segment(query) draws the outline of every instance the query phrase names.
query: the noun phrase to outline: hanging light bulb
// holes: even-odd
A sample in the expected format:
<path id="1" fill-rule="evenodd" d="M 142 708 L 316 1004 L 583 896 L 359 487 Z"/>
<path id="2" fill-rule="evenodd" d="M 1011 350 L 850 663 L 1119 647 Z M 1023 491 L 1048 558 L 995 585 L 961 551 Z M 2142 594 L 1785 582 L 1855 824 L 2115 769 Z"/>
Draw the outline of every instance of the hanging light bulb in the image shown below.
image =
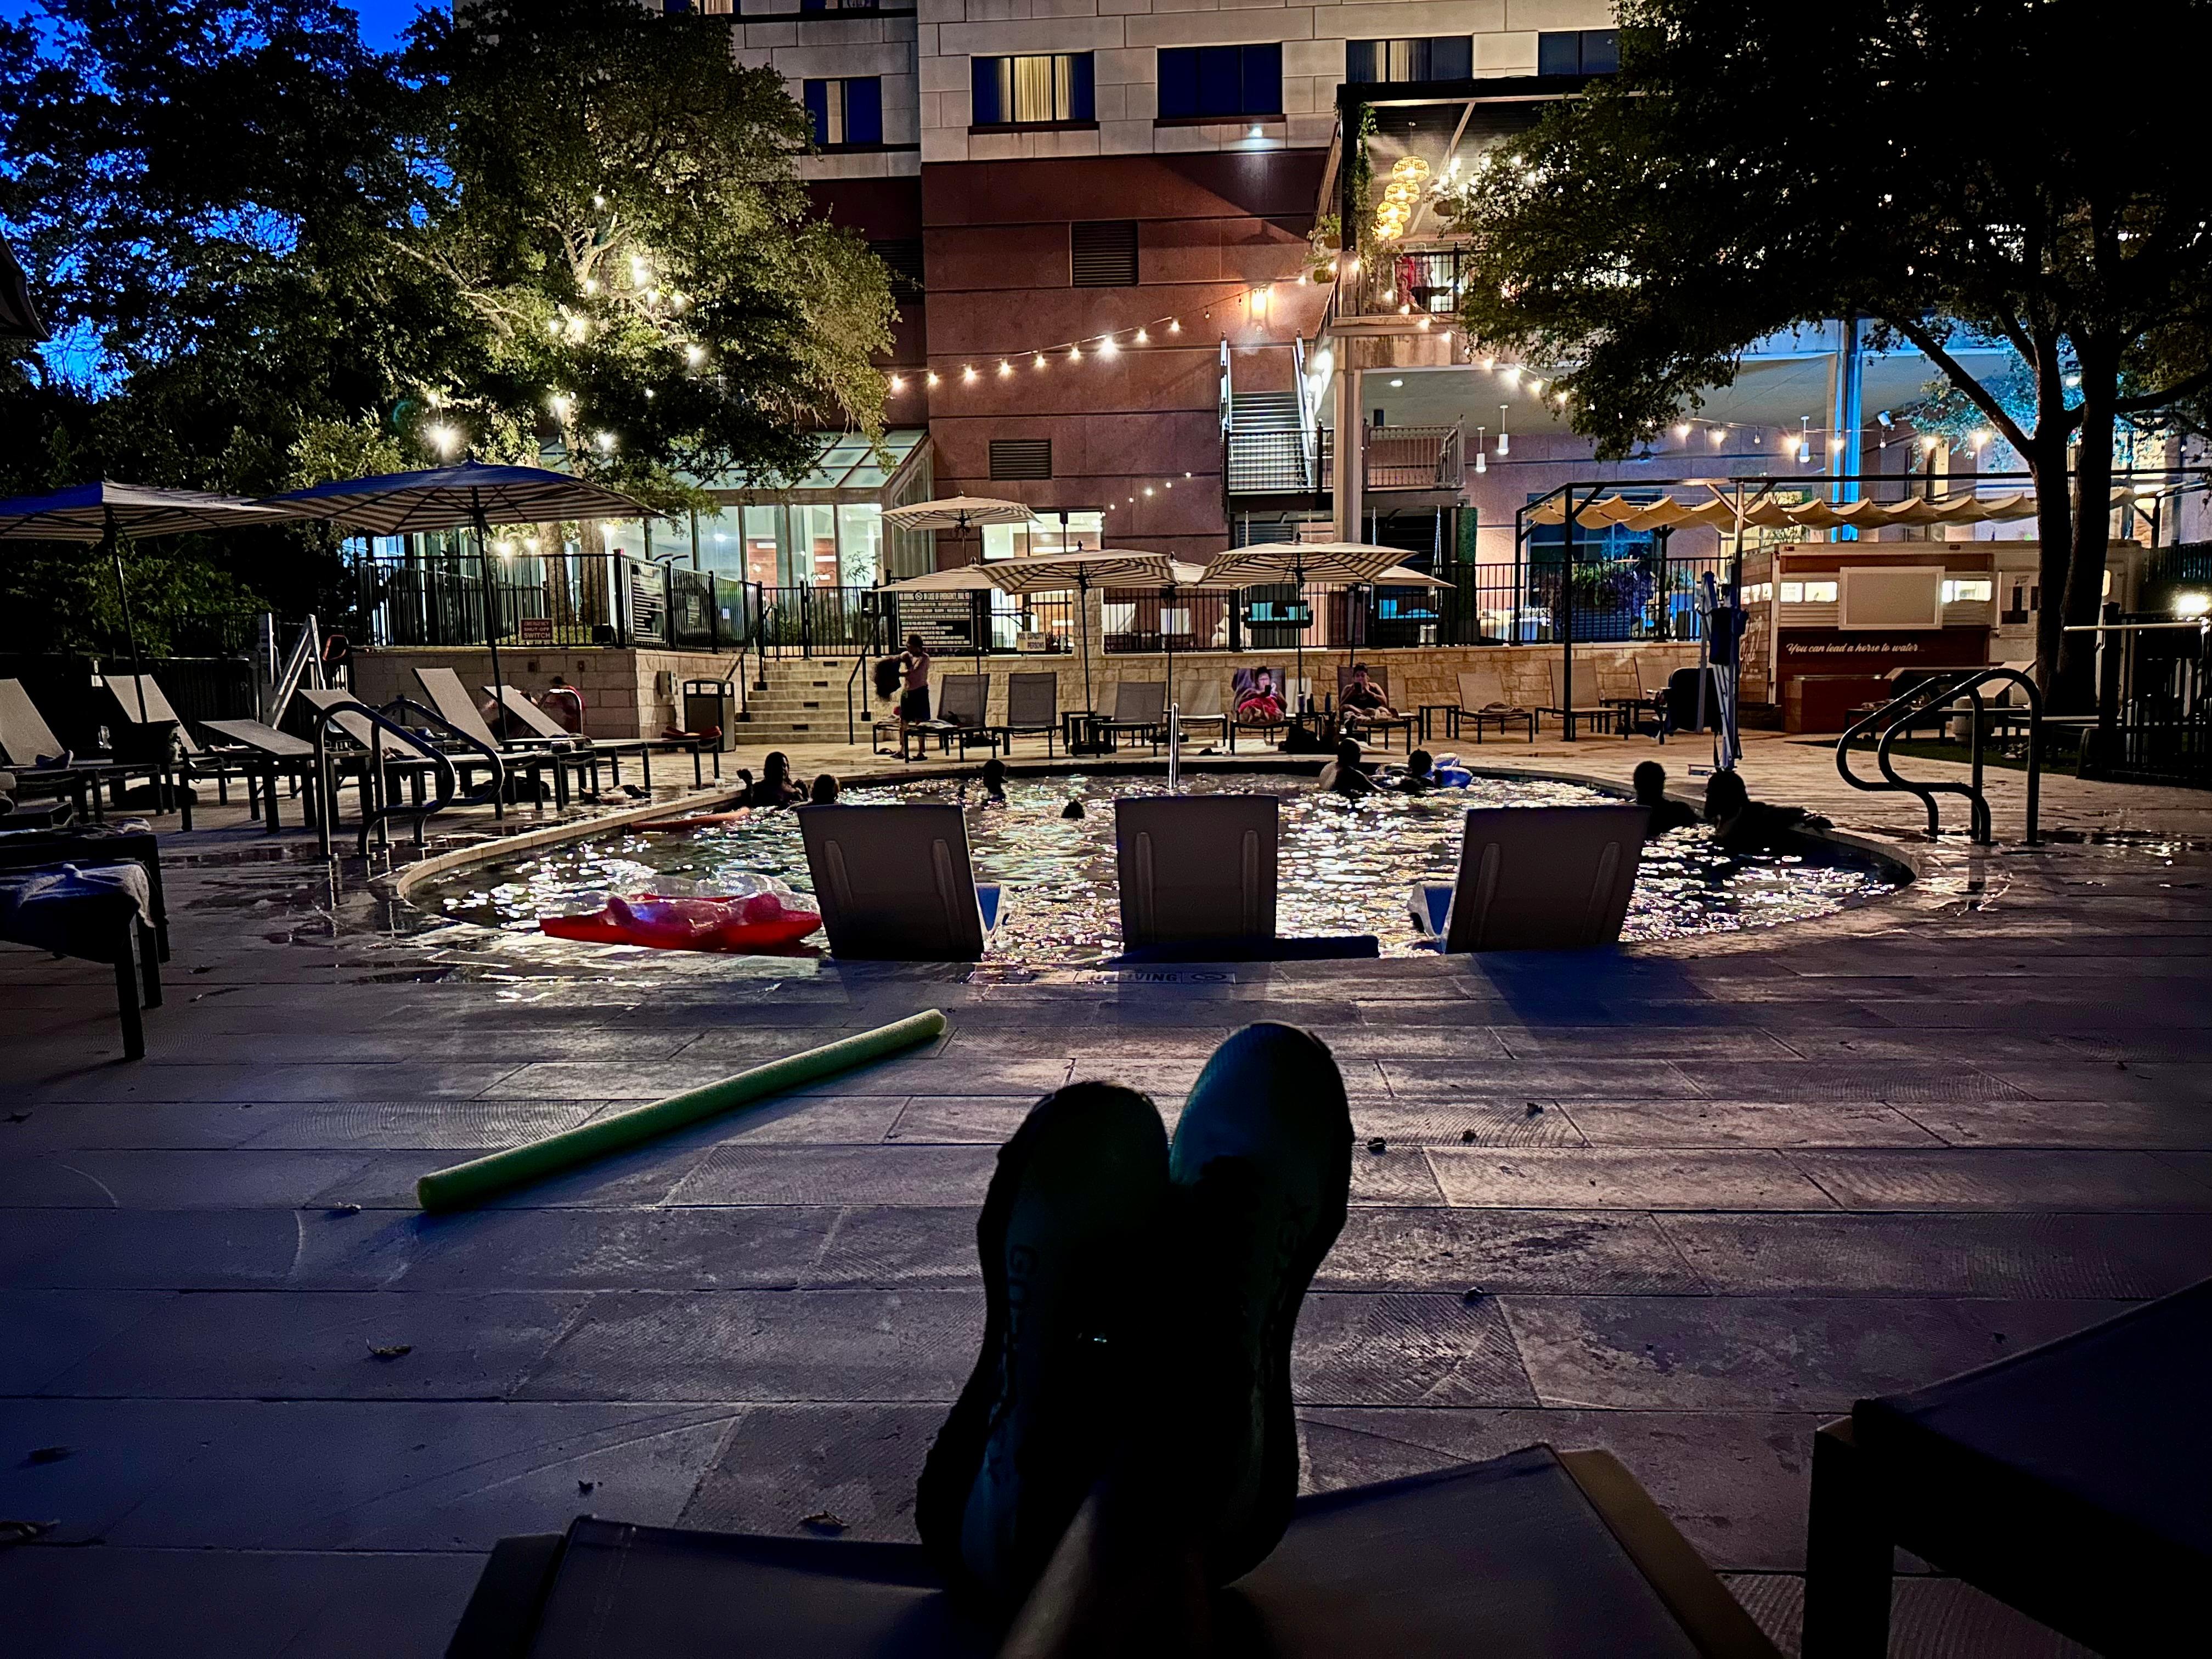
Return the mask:
<path id="1" fill-rule="evenodd" d="M 890 377 L 890 389 L 894 392 L 903 392 L 905 386 L 903 376 L 895 374 Z"/>
<path id="2" fill-rule="evenodd" d="M 1081 360 L 1082 355 L 1079 345 L 1072 343 L 1069 349 L 1068 358 L 1069 362 L 1078 362 Z"/>
<path id="3" fill-rule="evenodd" d="M 1181 327 L 1179 319 L 1171 319 L 1169 326 L 1168 331 L 1171 334 L 1180 334 Z"/>
<path id="4" fill-rule="evenodd" d="M 1102 341 L 1098 349 L 1100 356 L 1109 357 L 1117 355 L 1118 348 L 1112 335 L 1107 335 Z"/>
<path id="5" fill-rule="evenodd" d="M 962 377 L 963 383 L 971 382 L 977 378 L 977 372 L 972 365 L 965 365 L 963 368 Z"/>
<path id="6" fill-rule="evenodd" d="M 1010 376 L 1012 372 L 1010 363 L 1006 360 L 1001 359 L 998 368 L 998 374 L 1002 377 Z"/>
<path id="7" fill-rule="evenodd" d="M 1040 352 L 1035 355 L 1033 368 L 1036 369 L 1043 369 L 1047 365 L 1047 360 L 1043 353 Z"/>
<path id="8" fill-rule="evenodd" d="M 1510 411 L 1510 404 L 1501 404 L 1501 422 L 1499 441 L 1496 451 L 1502 458 L 1510 454 L 1510 434 L 1506 427 L 1506 420 Z"/>
<path id="9" fill-rule="evenodd" d="M 1149 338 L 1146 330 L 1141 326 L 1136 331 L 1134 337 L 1134 343 L 1142 345 L 1149 343 Z"/>
<path id="10" fill-rule="evenodd" d="M 1487 460 L 1485 428 L 1477 427 L 1477 450 L 1474 470 L 1479 473 L 1487 473 Z"/>
<path id="11" fill-rule="evenodd" d="M 1715 427 L 1709 431 L 1709 437 L 1713 447 L 1717 447 L 1723 443 L 1725 434 L 1725 428 Z"/>
<path id="12" fill-rule="evenodd" d="M 934 370 L 927 372 L 925 382 L 926 386 L 933 387 L 937 386 L 939 382 L 939 376 Z"/>

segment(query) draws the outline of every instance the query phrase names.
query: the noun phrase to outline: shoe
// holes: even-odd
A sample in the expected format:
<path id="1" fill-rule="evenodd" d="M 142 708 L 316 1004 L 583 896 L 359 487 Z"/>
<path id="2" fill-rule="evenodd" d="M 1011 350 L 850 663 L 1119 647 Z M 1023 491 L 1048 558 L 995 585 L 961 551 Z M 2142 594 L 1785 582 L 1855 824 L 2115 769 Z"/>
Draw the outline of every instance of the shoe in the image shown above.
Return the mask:
<path id="1" fill-rule="evenodd" d="M 1237 1032 L 1210 1059 L 1188 1098 L 1169 1155 L 1182 1293 L 1176 1311 L 1182 1377 L 1176 1437 L 1191 1480 L 1211 1582 L 1226 1584 L 1256 1565 L 1282 1538 L 1297 1490 L 1298 1457 L 1290 1383 L 1290 1354 L 1302 1297 L 1345 1222 L 1352 1156 L 1352 1127 L 1341 1075 L 1327 1047 L 1304 1031 L 1266 1023 Z"/>
<path id="2" fill-rule="evenodd" d="M 1165 1231 L 1168 1145 L 1160 1116 L 1149 1098 L 1123 1088 L 1096 1083 L 1072 1085 L 1040 1102 L 1000 1155 L 976 1231 L 986 1291 L 986 1327 L 976 1366 L 929 1452 L 917 1491 L 916 1521 L 925 1548 L 948 1580 L 1016 1604 L 1042 1571 L 1081 1504 L 1117 1451 L 1121 1437 L 1111 1431 L 1149 1392 L 1157 1347 L 1156 1257 Z"/>

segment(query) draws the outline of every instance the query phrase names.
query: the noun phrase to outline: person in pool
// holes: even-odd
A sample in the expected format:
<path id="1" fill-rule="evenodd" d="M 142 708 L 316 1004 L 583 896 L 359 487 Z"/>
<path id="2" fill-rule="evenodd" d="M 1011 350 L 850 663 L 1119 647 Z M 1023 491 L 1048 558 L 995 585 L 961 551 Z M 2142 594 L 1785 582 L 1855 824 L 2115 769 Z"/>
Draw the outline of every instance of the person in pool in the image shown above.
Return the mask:
<path id="1" fill-rule="evenodd" d="M 987 761 L 981 769 L 981 781 L 984 793 L 981 805 L 1004 805 L 1007 804 L 1006 788 L 1006 769 L 1003 761 L 994 757 Z"/>
<path id="2" fill-rule="evenodd" d="M 841 784 L 834 775 L 824 773 L 817 776 L 812 784 L 810 793 L 810 804 L 818 805 L 837 804 L 841 792 Z"/>
<path id="3" fill-rule="evenodd" d="M 1435 774 L 1433 756 L 1425 749 L 1416 749 L 1409 755 L 1406 766 L 1396 780 L 1396 787 L 1401 793 L 1420 794 L 1443 786 Z"/>
<path id="4" fill-rule="evenodd" d="M 1255 672 L 1249 684 L 1237 696 L 1236 719 L 1239 724 L 1264 726 L 1280 722 L 1284 713 L 1282 697 L 1275 686 L 1272 670 L 1262 668 Z"/>
<path id="5" fill-rule="evenodd" d="M 1321 789 L 1355 799 L 1376 793 L 1376 786 L 1361 768 L 1362 747 L 1357 741 L 1347 738 L 1339 744 L 1334 759 L 1322 769 L 1318 781 Z"/>
<path id="6" fill-rule="evenodd" d="M 1632 777 L 1636 802 L 1650 810 L 1649 836 L 1654 836 L 1677 830 L 1692 827 L 1699 821 L 1698 812 L 1686 803 L 1669 799 L 1666 793 L 1666 774 L 1663 766 L 1656 761 L 1645 761 L 1636 767 Z"/>
<path id="7" fill-rule="evenodd" d="M 783 751 L 772 751 L 764 758 L 761 777 L 749 786 L 743 805 L 756 808 L 788 806 L 805 798 L 805 793 L 791 776 L 788 757 Z"/>
<path id="8" fill-rule="evenodd" d="M 1715 773 L 1707 784 L 1705 817 L 1714 831 L 1714 842 L 1722 850 L 1735 854 L 1793 850 L 1796 831 L 1828 829 L 1830 821 L 1800 808 L 1777 805 L 1752 799 L 1741 775 L 1731 769 Z"/>

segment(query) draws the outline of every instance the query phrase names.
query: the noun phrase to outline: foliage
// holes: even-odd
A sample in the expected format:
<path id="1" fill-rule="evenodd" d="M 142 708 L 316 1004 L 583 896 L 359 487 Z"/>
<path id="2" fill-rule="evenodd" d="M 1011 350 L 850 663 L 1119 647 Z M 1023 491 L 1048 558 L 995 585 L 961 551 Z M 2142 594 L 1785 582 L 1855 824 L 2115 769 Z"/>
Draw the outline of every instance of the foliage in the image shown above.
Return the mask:
<path id="1" fill-rule="evenodd" d="M 2065 705 L 2087 695 L 2088 656 L 2061 628 L 2095 615 L 2106 548 L 2106 496 L 2115 420 L 2179 404 L 2212 380 L 2212 184 L 2192 158 L 2191 73 L 2185 53 L 2143 52 L 2089 0 L 1852 0 L 1825 8 L 1774 8 L 1750 0 L 1629 0 L 1621 9 L 1622 69 L 1486 159 L 1443 203 L 1474 240 L 1464 320 L 1482 345 L 1557 365 L 1576 425 L 1613 458 L 1735 377 L 1743 351 L 1765 336 L 1828 317 L 1863 315 L 1875 349 L 1903 341 L 1921 350 L 2038 476 L 2045 581 L 2039 662 Z M 1992 338 L 2010 343 L 2033 376 L 2032 422 L 1964 368 L 1950 347 Z M 2160 39 L 2191 39 L 2212 13 L 2212 0 L 2162 0 L 2136 21 Z M 2094 508 L 2075 514 L 2066 492 L 2071 443 L 2079 490 Z"/>
<path id="2" fill-rule="evenodd" d="M 532 459 L 569 437 L 576 465 L 664 506 L 687 497 L 678 473 L 734 471 L 774 481 L 806 459 L 806 426 L 879 428 L 883 386 L 868 357 L 888 343 L 888 279 L 861 242 L 811 217 L 795 171 L 805 122 L 773 72 L 734 65 L 725 26 L 694 16 L 655 17 L 627 0 L 486 0 L 453 20 L 427 14 L 403 54 L 372 52 L 338 0 L 43 0 L 31 21 L 0 23 L 0 232 L 17 252 L 55 339 L 0 352 L 0 494 L 33 494 L 100 476 L 250 495 L 443 458 L 432 433 L 487 458 Z M 343 601 L 326 531 L 307 529 L 241 539 L 226 556 L 240 589 L 292 616 Z M 146 550 L 150 583 L 225 608 L 201 550 L 179 541 Z M 48 582 L 56 637 L 96 643 L 112 620 L 67 583 Z M 40 625 L 11 615 L 0 635 Z M 633 258 L 653 275 L 628 282 Z"/>

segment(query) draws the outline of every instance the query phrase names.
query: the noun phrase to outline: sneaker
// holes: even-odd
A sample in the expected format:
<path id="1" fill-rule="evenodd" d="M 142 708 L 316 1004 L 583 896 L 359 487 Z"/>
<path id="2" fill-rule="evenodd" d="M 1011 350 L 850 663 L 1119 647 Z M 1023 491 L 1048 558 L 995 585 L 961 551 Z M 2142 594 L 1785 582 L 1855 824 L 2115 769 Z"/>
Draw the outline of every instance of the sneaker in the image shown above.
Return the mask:
<path id="1" fill-rule="evenodd" d="M 1298 1457 L 1290 1383 L 1290 1355 L 1301 1300 L 1345 1221 L 1353 1138 L 1341 1075 L 1328 1048 L 1305 1031 L 1265 1023 L 1240 1030 L 1213 1054 L 1192 1091 L 1175 1135 L 1170 1162 L 1183 1291 L 1179 1316 L 1183 1379 L 1176 1407 L 1184 1465 L 1192 1473 L 1195 1512 L 1203 1517 L 1208 1577 L 1224 1584 L 1254 1568 L 1282 1538 L 1297 1490 Z"/>
<path id="2" fill-rule="evenodd" d="M 1121 1439 L 1110 1429 L 1150 1394 L 1158 1317 L 1152 1301 L 1167 1200 L 1167 1138 L 1156 1107 L 1142 1094 L 1091 1082 L 1067 1086 L 1038 1103 L 1000 1154 L 976 1230 L 987 1298 L 985 1330 L 976 1367 L 930 1450 L 917 1492 L 916 1520 L 924 1546 L 949 1581 L 978 1588 L 1011 1604 L 1027 1594 Z"/>

